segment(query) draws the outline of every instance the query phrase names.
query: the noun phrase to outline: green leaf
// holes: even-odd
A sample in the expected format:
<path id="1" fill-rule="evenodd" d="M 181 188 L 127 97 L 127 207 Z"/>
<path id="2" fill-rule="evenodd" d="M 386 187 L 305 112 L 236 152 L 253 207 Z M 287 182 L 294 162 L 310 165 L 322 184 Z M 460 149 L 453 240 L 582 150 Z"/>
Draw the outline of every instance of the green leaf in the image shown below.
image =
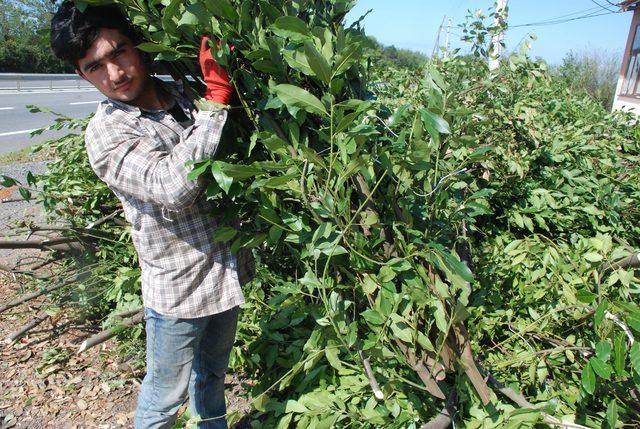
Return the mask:
<path id="1" fill-rule="evenodd" d="M 611 429 L 615 428 L 616 424 L 618 420 L 618 411 L 617 404 L 615 399 L 612 399 L 609 403 L 607 409 L 606 416 L 608 425 Z"/>
<path id="2" fill-rule="evenodd" d="M 611 354 L 612 349 L 611 344 L 607 341 L 604 340 L 599 342 L 596 345 L 596 353 L 597 357 L 605 362 L 608 361 L 609 358 Z"/>
<path id="3" fill-rule="evenodd" d="M 188 173 L 187 178 L 188 180 L 192 181 L 196 179 L 208 170 L 210 166 L 210 161 L 203 161 L 205 162 L 198 163 L 196 167 Z"/>
<path id="4" fill-rule="evenodd" d="M 295 41 L 304 41 L 310 39 L 312 36 L 306 23 L 297 17 L 291 16 L 282 16 L 275 21 L 269 28 L 277 35 L 284 38 L 288 38 Z"/>
<path id="5" fill-rule="evenodd" d="M 145 43 L 138 44 L 137 47 L 140 50 L 144 52 L 153 53 L 166 52 L 177 53 L 174 49 L 166 45 L 149 42 L 143 42 Z"/>
<path id="6" fill-rule="evenodd" d="M 303 405 L 297 401 L 293 400 L 288 400 L 285 405 L 285 412 L 288 413 L 305 413 L 309 411 L 308 408 Z"/>
<path id="7" fill-rule="evenodd" d="M 177 26 L 197 26 L 200 22 L 200 20 L 204 20 L 206 16 L 206 11 L 204 7 L 201 3 L 195 3 L 188 6 L 178 22 Z"/>
<path id="8" fill-rule="evenodd" d="M 619 376 L 623 376 L 625 373 L 625 364 L 627 351 L 626 342 L 626 338 L 623 333 L 619 333 L 616 337 L 614 341 L 613 356 L 613 366 L 616 372 Z"/>
<path id="9" fill-rule="evenodd" d="M 336 57 L 335 63 L 334 76 L 338 76 L 345 72 L 353 66 L 360 57 L 362 53 L 362 47 L 358 44 L 353 44 L 345 47 Z"/>
<path id="10" fill-rule="evenodd" d="M 633 329 L 638 332 L 640 332 L 640 314 L 638 313 L 632 313 L 627 316 L 627 324 Z"/>
<path id="11" fill-rule="evenodd" d="M 6 187 L 10 187 L 15 186 L 19 183 L 16 180 L 8 176 L 4 175 L 2 175 L 2 181 L 0 182 L 0 186 Z"/>
<path id="12" fill-rule="evenodd" d="M 592 303 L 597 297 L 597 295 L 591 292 L 584 289 L 583 289 L 576 291 L 576 298 L 581 302 L 588 304 Z"/>
<path id="13" fill-rule="evenodd" d="M 221 163 L 220 166 L 221 170 L 229 177 L 236 179 L 244 179 L 254 177 L 264 172 L 263 169 L 255 165 L 246 165 L 234 163 Z"/>
<path id="14" fill-rule="evenodd" d="M 442 117 L 436 114 L 425 108 L 420 110 L 420 111 L 423 122 L 427 130 L 433 137 L 437 137 L 436 132 L 443 134 L 450 134 L 450 130 L 449 125 Z"/>
<path id="15" fill-rule="evenodd" d="M 602 255 L 599 254 L 594 252 L 590 252 L 585 254 L 582 257 L 588 261 L 593 263 L 602 261 L 603 259 Z"/>
<path id="16" fill-rule="evenodd" d="M 215 242 L 225 242 L 229 241 L 235 237 L 238 231 L 233 228 L 225 226 L 221 227 L 217 228 L 212 239 Z"/>
<path id="17" fill-rule="evenodd" d="M 227 195 L 229 192 L 229 190 L 233 182 L 232 178 L 228 176 L 222 171 L 221 166 L 222 164 L 218 161 L 216 161 L 211 164 L 211 170 L 214 178 L 220 187 Z"/>
<path id="18" fill-rule="evenodd" d="M 373 309 L 370 309 L 360 313 L 360 316 L 366 320 L 368 322 L 375 325 L 381 325 L 384 323 L 385 319 L 377 310 Z"/>
<path id="19" fill-rule="evenodd" d="M 600 377 L 604 379 L 609 380 L 611 376 L 612 371 L 610 366 L 601 359 L 597 357 L 592 357 L 588 360 L 595 373 Z"/>
<path id="20" fill-rule="evenodd" d="M 288 84 L 280 84 L 275 87 L 276 94 L 288 108 L 289 107 L 302 109 L 308 112 L 327 116 L 328 114 L 326 108 L 319 99 L 307 91 L 299 87 Z"/>
<path id="21" fill-rule="evenodd" d="M 330 85 L 332 77 L 331 71 L 331 67 L 327 61 L 317 50 L 311 42 L 306 41 L 304 45 L 305 49 L 305 53 L 309 64 L 315 75 L 322 81 L 328 85 Z"/>
<path id="22" fill-rule="evenodd" d="M 412 330 L 404 318 L 394 313 L 389 316 L 393 321 L 391 324 L 391 329 L 394 335 L 401 340 L 407 343 L 412 343 L 413 339 Z"/>
<path id="23" fill-rule="evenodd" d="M 592 368 L 590 363 L 587 363 L 583 369 L 582 376 L 582 385 L 586 392 L 592 395 L 595 391 L 596 380 L 596 376 Z"/>
<path id="24" fill-rule="evenodd" d="M 636 341 L 631 348 L 629 354 L 631 365 L 635 372 L 639 375 L 640 375 L 640 342 Z"/>
<path id="25" fill-rule="evenodd" d="M 607 300 L 603 300 L 598 306 L 596 309 L 594 316 L 594 322 L 596 327 L 599 327 L 602 322 L 604 319 L 605 313 L 608 306 L 608 302 Z"/>
<path id="26" fill-rule="evenodd" d="M 31 192 L 25 188 L 20 187 L 19 190 L 20 195 L 21 195 L 24 200 L 30 200 L 31 198 Z"/>
<path id="27" fill-rule="evenodd" d="M 343 368 L 339 356 L 339 348 L 334 346 L 335 347 L 327 347 L 325 350 L 325 355 L 327 359 L 331 366 L 338 370 L 342 370 Z"/>
<path id="28" fill-rule="evenodd" d="M 239 16 L 234 7 L 230 4 L 228 0 L 212 0 L 204 2 L 205 6 L 215 17 L 224 19 L 228 21 L 232 24 L 236 24 L 239 20 Z"/>

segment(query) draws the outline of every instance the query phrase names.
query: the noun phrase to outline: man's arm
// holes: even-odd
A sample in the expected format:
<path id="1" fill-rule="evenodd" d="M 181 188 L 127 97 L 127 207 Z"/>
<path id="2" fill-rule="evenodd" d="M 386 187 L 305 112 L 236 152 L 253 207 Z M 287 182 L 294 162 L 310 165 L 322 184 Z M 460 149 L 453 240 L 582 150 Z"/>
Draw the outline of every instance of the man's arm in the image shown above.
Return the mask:
<path id="1" fill-rule="evenodd" d="M 113 189 L 141 200 L 158 204 L 173 210 L 177 210 L 189 206 L 199 194 L 200 190 L 197 181 L 188 181 L 187 176 L 191 168 L 184 165 L 188 162 L 212 158 L 217 149 L 227 114 L 224 109 L 210 111 L 201 111 L 197 114 L 194 125 L 183 133 L 181 140 L 171 151 L 157 150 L 158 145 L 154 138 L 137 129 L 131 122 L 102 120 L 92 121 L 86 132 L 86 144 L 90 162 L 96 174 Z"/>

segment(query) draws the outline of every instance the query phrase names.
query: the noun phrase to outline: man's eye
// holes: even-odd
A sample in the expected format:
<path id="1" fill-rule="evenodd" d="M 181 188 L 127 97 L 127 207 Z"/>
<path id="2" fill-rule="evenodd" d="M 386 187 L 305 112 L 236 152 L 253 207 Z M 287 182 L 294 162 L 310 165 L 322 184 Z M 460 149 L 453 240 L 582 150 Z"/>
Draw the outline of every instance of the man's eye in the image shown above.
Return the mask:
<path id="1" fill-rule="evenodd" d="M 93 65 L 89 70 L 90 72 L 94 72 L 100 68 L 101 66 L 101 64 L 95 64 L 97 65 Z"/>

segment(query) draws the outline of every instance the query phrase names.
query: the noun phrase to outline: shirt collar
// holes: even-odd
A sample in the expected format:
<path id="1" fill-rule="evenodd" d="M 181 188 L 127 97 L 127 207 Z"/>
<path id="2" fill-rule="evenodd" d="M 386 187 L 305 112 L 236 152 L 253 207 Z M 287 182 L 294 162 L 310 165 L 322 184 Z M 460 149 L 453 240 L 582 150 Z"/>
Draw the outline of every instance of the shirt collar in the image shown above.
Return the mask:
<path id="1" fill-rule="evenodd" d="M 181 93 L 183 89 L 183 85 L 181 81 L 169 82 L 165 82 L 154 76 L 152 79 L 165 90 L 172 95 L 173 95 L 177 102 L 182 106 L 184 103 L 183 97 Z M 158 111 L 151 110 L 147 111 L 118 100 L 107 98 L 107 102 L 112 105 L 112 106 L 133 114 L 137 117 L 141 116 L 145 112 L 149 112 L 153 113 Z"/>

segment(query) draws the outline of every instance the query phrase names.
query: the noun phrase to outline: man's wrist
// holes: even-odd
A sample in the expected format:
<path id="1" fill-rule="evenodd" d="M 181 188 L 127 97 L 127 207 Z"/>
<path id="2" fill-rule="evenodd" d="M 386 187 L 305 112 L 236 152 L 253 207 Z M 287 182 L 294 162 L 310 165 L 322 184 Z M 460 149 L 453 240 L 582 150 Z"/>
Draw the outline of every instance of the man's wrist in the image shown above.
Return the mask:
<path id="1" fill-rule="evenodd" d="M 196 108 L 200 111 L 217 111 L 227 109 L 229 106 L 215 101 L 209 100 L 205 98 L 200 98 L 194 102 Z"/>

